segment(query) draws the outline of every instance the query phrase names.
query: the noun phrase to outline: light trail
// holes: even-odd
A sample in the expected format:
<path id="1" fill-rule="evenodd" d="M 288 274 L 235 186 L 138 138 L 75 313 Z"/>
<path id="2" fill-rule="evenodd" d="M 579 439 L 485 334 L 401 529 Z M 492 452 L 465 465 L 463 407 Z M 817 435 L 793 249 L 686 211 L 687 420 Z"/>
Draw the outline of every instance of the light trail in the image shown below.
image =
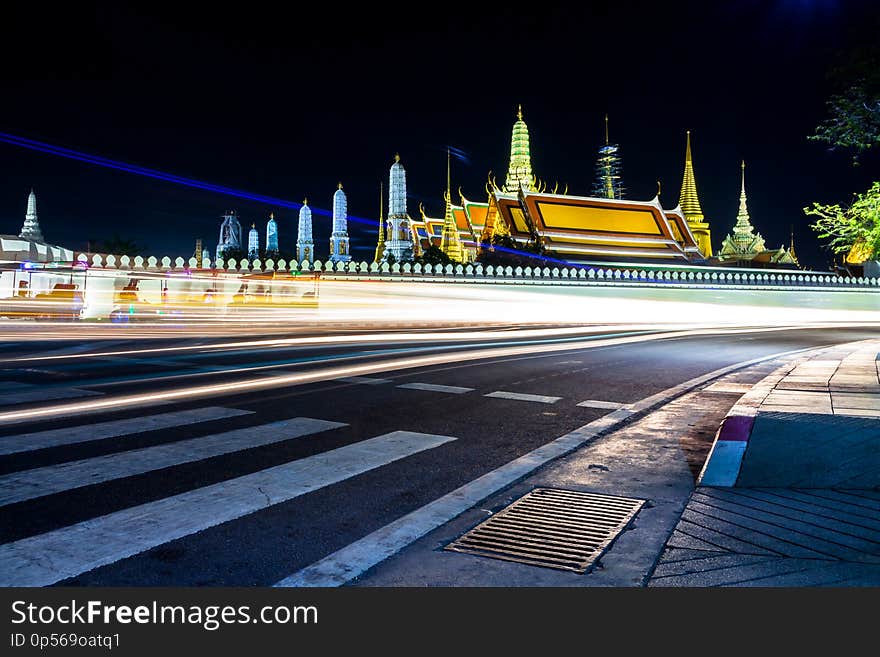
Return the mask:
<path id="1" fill-rule="evenodd" d="M 157 170 L 139 166 L 34 140 L 7 133 L 0 132 L 0 141 L 12 145 L 27 149 L 117 170 L 176 184 L 267 204 L 275 206 L 299 210 L 302 204 L 270 196 L 253 193 L 167 173 Z M 373 226 L 379 226 L 377 221 L 349 215 L 348 220 Z M 323 216 L 332 217 L 332 211 L 310 206 L 313 213 Z"/>
<path id="2" fill-rule="evenodd" d="M 474 331 L 366 334 L 318 336 L 230 342 L 205 345 L 190 345 L 141 349 L 131 349 L 101 352 L 22 357 L 9 359 L 0 359 L 0 363 L 70 360 L 180 352 L 207 351 L 253 348 L 275 348 L 287 346 L 303 347 L 381 343 L 438 341 L 443 342 L 459 342 L 473 340 L 499 340 L 517 338 L 540 338 L 588 334 L 602 330 L 607 331 L 608 327 L 594 327 L 591 332 L 590 327 L 573 327 L 549 329 L 521 329 L 513 333 L 509 331 Z M 683 328 L 654 324 L 616 325 L 615 330 L 626 332 Z"/>
<path id="3" fill-rule="evenodd" d="M 59 404 L 53 406 L 0 413 L 0 424 L 49 419 L 55 417 L 111 410 L 119 410 L 146 405 L 193 400 L 205 396 L 230 394 L 277 388 L 283 385 L 301 385 L 351 376 L 358 376 L 444 364 L 506 357 L 527 354 L 550 354 L 562 351 L 589 349 L 665 339 L 725 334 L 767 332 L 817 327 L 797 326 L 791 327 L 683 330 L 660 333 L 558 344 L 546 344 L 461 351 L 410 358 L 394 359 L 373 363 L 324 368 L 299 373 L 188 387 L 181 389 Z"/>

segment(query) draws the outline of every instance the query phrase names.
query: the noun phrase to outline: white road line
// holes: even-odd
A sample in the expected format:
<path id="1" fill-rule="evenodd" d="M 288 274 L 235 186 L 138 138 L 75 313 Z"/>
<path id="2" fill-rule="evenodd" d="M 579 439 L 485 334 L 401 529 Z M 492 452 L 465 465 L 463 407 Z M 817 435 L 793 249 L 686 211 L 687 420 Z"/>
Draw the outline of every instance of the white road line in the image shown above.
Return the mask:
<path id="1" fill-rule="evenodd" d="M 539 395 L 519 393 L 513 392 L 498 391 L 483 395 L 486 397 L 507 399 L 511 400 L 524 401 L 549 404 L 555 403 L 561 399 L 561 397 Z"/>
<path id="2" fill-rule="evenodd" d="M 219 407 L 207 407 L 120 420 L 116 420 L 81 426 L 63 428 L 10 436 L 0 437 L 0 455 L 29 451 L 102 439 L 118 437 L 140 433 L 250 414 L 254 411 L 241 410 Z"/>
<path id="3" fill-rule="evenodd" d="M 398 385 L 398 388 L 454 394 L 463 394 L 474 391 L 473 388 L 450 386 L 416 382 Z"/>
<path id="4" fill-rule="evenodd" d="M 85 390 L 74 388 L 48 388 L 43 386 L 27 384 L 22 384 L 20 389 L 11 388 L 9 392 L 0 395 L 0 406 L 15 404 L 91 396 L 103 395 L 104 393 L 95 391 Z"/>
<path id="5" fill-rule="evenodd" d="M 351 377 L 343 377 L 335 380 L 348 383 L 370 385 L 377 385 L 391 383 L 390 379 L 377 378 L 353 376 Z"/>
<path id="6" fill-rule="evenodd" d="M 321 587 L 340 586 L 354 579 L 422 537 L 458 516 L 488 497 L 532 472 L 546 463 L 571 452 L 601 434 L 609 432 L 636 412 L 643 412 L 666 403 L 705 383 L 729 373 L 755 364 L 812 350 L 808 348 L 778 353 L 727 366 L 700 376 L 657 393 L 632 404 L 628 409 L 618 409 L 502 466 L 406 515 L 278 582 L 275 586 L 298 586 Z"/>
<path id="7" fill-rule="evenodd" d="M 85 521 L 63 528 L 0 546 L 0 586 L 45 586 L 150 549 L 159 545 L 238 518 L 350 478 L 422 451 L 438 447 L 456 439 L 452 437 L 401 431 L 397 431 L 247 475 Z"/>
<path id="8" fill-rule="evenodd" d="M 626 407 L 626 404 L 621 403 L 597 400 L 584 400 L 576 405 L 580 407 L 595 408 L 615 410 Z"/>
<path id="9" fill-rule="evenodd" d="M 302 417 L 292 419 L 118 453 L 22 471 L 0 476 L 0 506 L 126 477 L 235 452 L 280 442 L 346 426 L 342 423 Z"/>
<path id="10" fill-rule="evenodd" d="M 734 393 L 743 394 L 749 392 L 754 384 L 726 382 L 716 382 L 703 389 L 704 392 L 723 393 Z"/>

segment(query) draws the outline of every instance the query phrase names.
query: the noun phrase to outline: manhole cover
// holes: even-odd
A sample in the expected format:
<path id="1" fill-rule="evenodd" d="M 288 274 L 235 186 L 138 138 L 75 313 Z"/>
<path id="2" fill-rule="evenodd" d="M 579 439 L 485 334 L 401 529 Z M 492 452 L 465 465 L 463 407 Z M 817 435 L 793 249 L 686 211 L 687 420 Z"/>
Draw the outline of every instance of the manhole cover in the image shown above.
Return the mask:
<path id="1" fill-rule="evenodd" d="M 582 573 L 595 561 L 632 519 L 644 504 L 643 500 L 559 489 L 537 488 L 524 496 L 448 545 L 445 549 L 533 565 Z"/>

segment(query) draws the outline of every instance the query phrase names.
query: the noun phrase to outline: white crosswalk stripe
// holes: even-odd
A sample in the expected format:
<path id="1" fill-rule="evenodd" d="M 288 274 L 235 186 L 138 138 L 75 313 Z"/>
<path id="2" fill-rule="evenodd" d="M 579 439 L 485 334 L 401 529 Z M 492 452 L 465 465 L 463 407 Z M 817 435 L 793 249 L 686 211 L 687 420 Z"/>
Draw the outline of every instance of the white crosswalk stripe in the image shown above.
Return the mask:
<path id="1" fill-rule="evenodd" d="M 454 394 L 464 394 L 472 391 L 475 389 L 465 387 L 441 385 L 435 384 L 414 382 L 398 385 L 398 388 Z"/>
<path id="2" fill-rule="evenodd" d="M 577 404 L 577 406 L 582 407 L 615 410 L 626 407 L 626 404 L 615 402 L 596 400 L 586 400 Z"/>
<path id="3" fill-rule="evenodd" d="M 9 543 L 0 546 L 0 586 L 46 586 L 145 551 L 160 545 L 284 502 L 415 454 L 454 441 L 454 437 L 402 431 L 397 431 L 222 482 L 175 495 Z"/>
<path id="4" fill-rule="evenodd" d="M 12 473 L 0 477 L 0 506 L 165 468 L 301 437 L 345 426 L 347 424 L 302 417 L 170 443 Z"/>
<path id="5" fill-rule="evenodd" d="M 76 388 L 58 387 L 54 388 L 32 384 L 19 384 L 0 395 L 0 406 L 63 399 L 102 395 L 104 393 Z"/>
<path id="6" fill-rule="evenodd" d="M 126 419 L 109 421 L 74 427 L 68 427 L 24 434 L 0 437 L 0 455 L 4 455 L 103 439 L 119 437 L 157 430 L 166 429 L 219 419 L 224 419 L 253 413 L 252 411 L 217 407 L 201 408 Z"/>
<path id="7" fill-rule="evenodd" d="M 550 396 L 530 394 L 501 391 L 497 391 L 495 392 L 484 395 L 485 397 L 506 399 L 520 401 L 524 401 L 549 404 L 555 403 L 561 399 L 561 397 Z"/>

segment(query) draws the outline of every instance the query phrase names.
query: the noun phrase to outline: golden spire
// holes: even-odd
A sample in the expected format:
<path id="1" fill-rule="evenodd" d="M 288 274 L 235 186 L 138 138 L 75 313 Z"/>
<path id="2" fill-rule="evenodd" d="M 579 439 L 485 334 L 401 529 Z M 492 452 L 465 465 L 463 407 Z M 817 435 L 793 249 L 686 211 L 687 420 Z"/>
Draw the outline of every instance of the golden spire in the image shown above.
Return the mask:
<path id="1" fill-rule="evenodd" d="M 396 163 L 400 161 L 400 157 L 399 153 L 395 153 L 394 160 Z"/>
<path id="2" fill-rule="evenodd" d="M 694 173 L 689 129 L 686 133 L 686 155 L 684 172 L 679 202 L 686 219 L 691 222 L 699 222 L 703 221 L 703 215 L 697 192 Z"/>
<path id="3" fill-rule="evenodd" d="M 605 115 L 605 145 L 608 146 L 609 144 L 609 118 L 607 112 Z"/>
<path id="4" fill-rule="evenodd" d="M 343 187 L 341 182 L 338 182 L 338 188 L 339 190 L 343 189 Z"/>
<path id="5" fill-rule="evenodd" d="M 523 187 L 528 191 L 535 191 L 535 180 L 532 174 L 532 169 L 531 165 L 528 127 L 522 118 L 522 108 L 519 104 L 517 113 L 518 119 L 513 126 L 511 141 L 510 159 L 507 174 L 503 188 L 505 193 L 518 193 Z"/>
<path id="6" fill-rule="evenodd" d="M 379 209 L 380 209 L 378 225 L 378 239 L 374 257 L 374 262 L 378 263 L 383 259 L 385 247 L 385 226 L 383 210 L 383 188 L 382 183 L 380 180 L 379 199 Z"/>
<path id="7" fill-rule="evenodd" d="M 754 230 L 750 222 L 750 217 L 747 206 L 747 194 L 746 196 L 744 177 L 745 165 L 744 160 L 741 163 L 741 192 L 739 208 L 737 215 L 736 223 L 734 229 L 734 235 L 744 239 L 746 238 L 742 236 L 751 236 Z"/>
<path id="8" fill-rule="evenodd" d="M 270 212 L 269 218 L 274 220 L 274 212 Z"/>
<path id="9" fill-rule="evenodd" d="M 305 197 L 303 203 L 303 205 L 307 205 L 308 204 L 308 200 L 307 197 Z"/>
<path id="10" fill-rule="evenodd" d="M 463 251 L 457 225 L 455 219 L 452 209 L 451 198 L 451 161 L 450 150 L 447 148 L 447 188 L 444 194 L 445 200 L 445 212 L 443 229 L 440 248 L 445 253 L 454 261 L 459 262 L 463 262 Z"/>

